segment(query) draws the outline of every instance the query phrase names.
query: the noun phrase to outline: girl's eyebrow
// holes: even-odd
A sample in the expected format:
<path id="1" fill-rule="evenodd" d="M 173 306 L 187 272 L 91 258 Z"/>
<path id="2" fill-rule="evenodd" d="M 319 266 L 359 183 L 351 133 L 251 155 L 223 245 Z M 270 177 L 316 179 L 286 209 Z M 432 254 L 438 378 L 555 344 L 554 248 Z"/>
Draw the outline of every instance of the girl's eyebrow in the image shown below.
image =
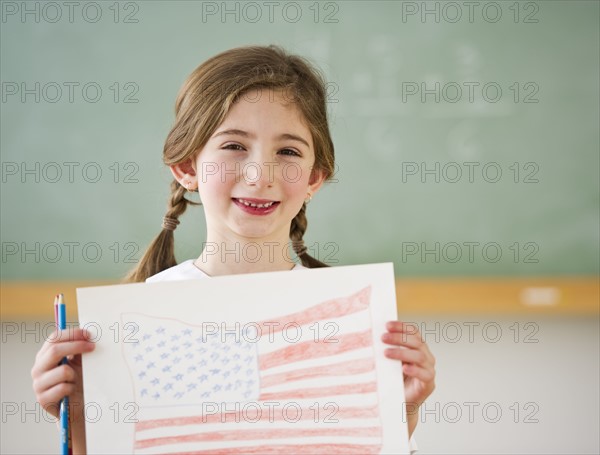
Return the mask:
<path id="1" fill-rule="evenodd" d="M 236 129 L 227 129 L 214 134 L 211 139 L 213 139 L 219 136 L 226 135 L 236 135 L 253 139 L 255 136 L 252 134 L 242 130 Z M 306 147 L 310 148 L 310 146 L 306 140 L 299 136 L 289 133 L 284 133 L 280 135 L 275 139 L 281 140 L 284 139 L 291 140 L 303 143 Z"/>

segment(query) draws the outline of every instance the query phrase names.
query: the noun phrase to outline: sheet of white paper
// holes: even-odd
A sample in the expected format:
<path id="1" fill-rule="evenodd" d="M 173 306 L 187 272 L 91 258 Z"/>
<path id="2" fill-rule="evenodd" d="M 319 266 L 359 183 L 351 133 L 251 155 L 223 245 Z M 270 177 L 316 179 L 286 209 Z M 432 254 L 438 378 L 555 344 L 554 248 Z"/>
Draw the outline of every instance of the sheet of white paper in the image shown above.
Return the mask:
<path id="1" fill-rule="evenodd" d="M 362 453 L 409 453 L 407 428 L 403 420 L 403 376 L 400 362 L 385 358 L 381 335 L 385 330 L 385 321 L 397 319 L 393 263 L 363 265 L 226 276 L 207 279 L 80 288 L 77 292 L 80 325 L 96 334 L 96 350 L 83 356 L 83 365 L 88 453 Z"/>

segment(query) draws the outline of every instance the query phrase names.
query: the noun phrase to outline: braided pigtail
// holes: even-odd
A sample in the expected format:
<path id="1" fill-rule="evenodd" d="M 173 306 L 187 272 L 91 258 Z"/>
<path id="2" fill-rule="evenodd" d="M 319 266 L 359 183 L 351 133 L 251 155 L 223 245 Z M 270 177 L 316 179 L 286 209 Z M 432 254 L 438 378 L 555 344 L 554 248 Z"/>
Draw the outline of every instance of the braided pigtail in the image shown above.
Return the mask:
<path id="1" fill-rule="evenodd" d="M 308 254 L 306 245 L 304 245 L 303 236 L 307 228 L 306 207 L 306 203 L 304 203 L 301 209 L 291 222 L 290 231 L 290 238 L 292 241 L 292 247 L 305 267 L 312 268 L 329 267 L 328 265 L 314 258 Z"/>
<path id="2" fill-rule="evenodd" d="M 179 223 L 179 217 L 184 213 L 187 208 L 188 204 L 195 205 L 200 205 L 200 203 L 188 200 L 185 196 L 187 190 L 176 181 L 178 180 L 173 180 L 171 184 L 171 195 L 169 201 L 167 212 L 163 219 L 162 230 L 150 245 L 142 258 L 134 269 L 125 277 L 124 281 L 129 283 L 145 281 L 148 277 L 177 264 L 174 252 L 174 230 Z"/>

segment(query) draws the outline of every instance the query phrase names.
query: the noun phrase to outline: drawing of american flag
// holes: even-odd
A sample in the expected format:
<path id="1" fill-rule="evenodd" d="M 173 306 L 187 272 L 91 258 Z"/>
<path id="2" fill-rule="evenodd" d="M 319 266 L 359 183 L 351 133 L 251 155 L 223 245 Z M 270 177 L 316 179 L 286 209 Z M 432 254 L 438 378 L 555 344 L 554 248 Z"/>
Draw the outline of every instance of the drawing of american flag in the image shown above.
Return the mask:
<path id="1" fill-rule="evenodd" d="M 129 368 L 136 402 L 139 406 L 133 444 L 135 453 L 266 454 L 283 453 L 306 454 L 379 453 L 382 442 L 382 428 L 380 419 L 369 303 L 372 288 L 368 286 L 351 295 L 322 302 L 296 313 L 242 325 L 247 331 L 241 334 L 228 328 L 216 334 L 206 335 L 202 327 L 177 320 L 132 313 L 122 314 L 122 322 L 135 321 L 140 330 L 131 338 L 134 342 L 121 344 Z"/>

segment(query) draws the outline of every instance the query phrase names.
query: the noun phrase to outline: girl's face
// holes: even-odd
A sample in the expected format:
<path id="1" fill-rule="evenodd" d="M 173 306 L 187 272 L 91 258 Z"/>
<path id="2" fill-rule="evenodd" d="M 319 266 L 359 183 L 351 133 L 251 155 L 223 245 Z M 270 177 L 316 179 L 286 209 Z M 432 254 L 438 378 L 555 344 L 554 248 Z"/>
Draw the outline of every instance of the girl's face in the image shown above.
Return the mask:
<path id="1" fill-rule="evenodd" d="M 228 115 L 196 157 L 193 171 L 188 170 L 197 186 L 205 212 L 209 237 L 227 239 L 243 237 L 252 241 L 288 240 L 291 221 L 300 210 L 309 193 L 313 196 L 324 181 L 322 172 L 312 170 L 315 160 L 314 148 L 311 134 L 295 104 L 287 103 L 281 92 L 263 89 L 246 93 L 231 109 Z"/>

